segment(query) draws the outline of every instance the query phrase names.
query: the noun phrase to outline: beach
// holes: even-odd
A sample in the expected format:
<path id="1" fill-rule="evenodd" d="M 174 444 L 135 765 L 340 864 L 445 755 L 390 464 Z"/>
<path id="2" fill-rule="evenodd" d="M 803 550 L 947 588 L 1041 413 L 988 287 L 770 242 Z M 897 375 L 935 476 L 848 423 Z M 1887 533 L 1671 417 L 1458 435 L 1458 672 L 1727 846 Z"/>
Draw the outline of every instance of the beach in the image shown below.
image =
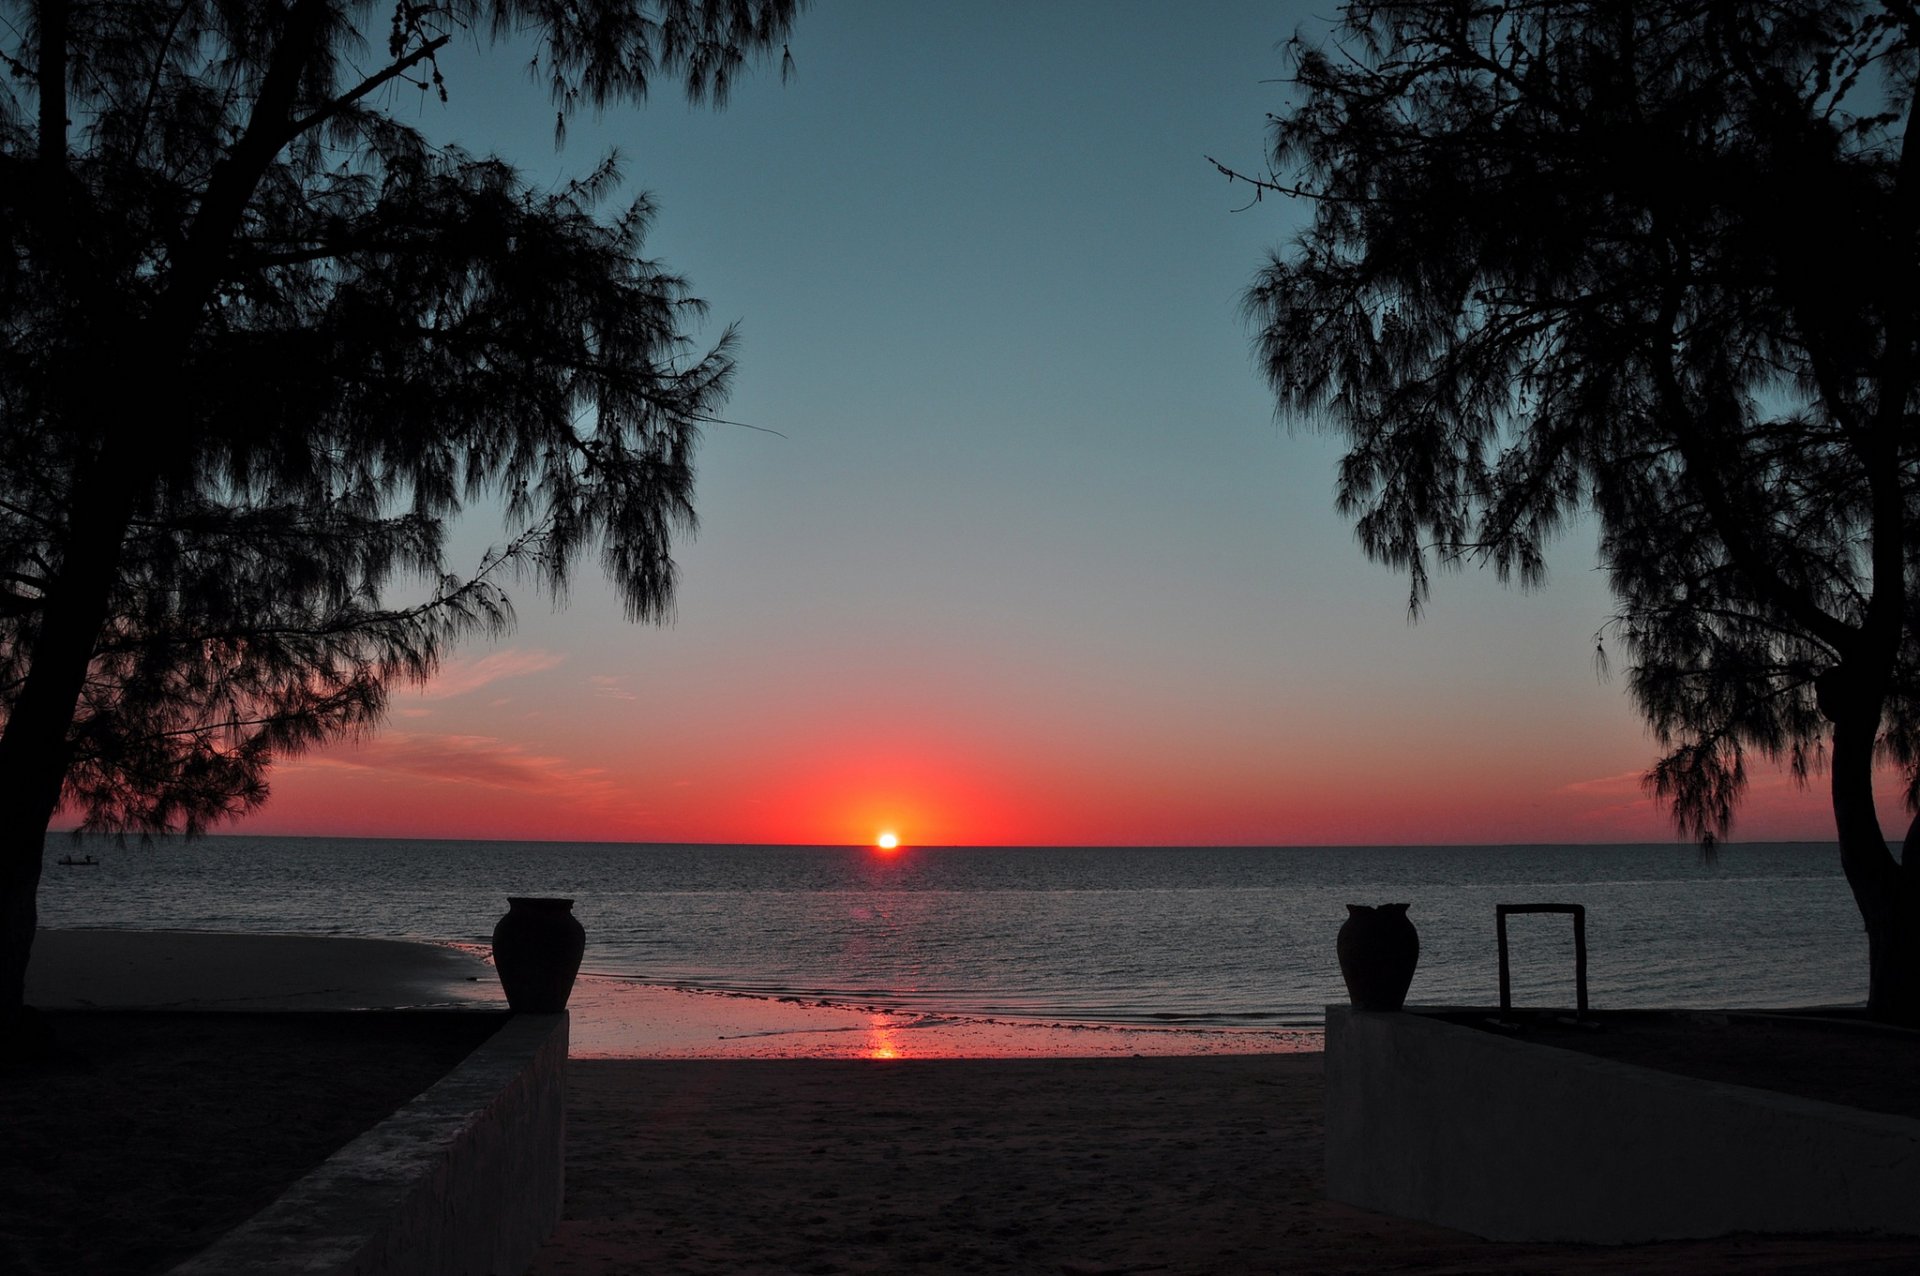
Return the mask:
<path id="1" fill-rule="evenodd" d="M 665 1037 L 688 1044 L 706 1034 L 716 1055 L 574 1059 L 569 1066 L 568 1191 L 564 1222 L 534 1262 L 535 1273 L 992 1271 L 1077 1273 L 1614 1271 L 1903 1272 L 1920 1269 L 1920 1239 L 1740 1238 L 1621 1248 L 1491 1244 L 1461 1233 L 1368 1213 L 1322 1199 L 1321 1055 L 1297 1050 L 1203 1055 L 1113 1051 L 1120 1037 L 1032 1024 L 1026 1043 L 1054 1042 L 1057 1057 L 955 1058 L 912 1054 L 920 1041 L 948 1049 L 1022 1026 L 1001 1026 L 976 1039 L 937 1025 L 882 1032 L 866 1013 L 662 992 L 657 1004 L 678 1008 Z M 498 1004 L 488 969 L 470 954 L 431 945 L 283 936 L 227 936 L 119 931 L 43 933 L 32 986 L 40 1003 L 181 1009 Z M 766 1031 L 729 1045 L 732 1031 L 755 1021 Z M 172 1082 L 185 1101 L 197 1078 L 183 1071 Z M 894 1058 L 867 1050 L 875 1040 L 893 1040 Z"/>
<path id="2" fill-rule="evenodd" d="M 489 967 L 475 956 L 450 947 L 393 940 L 323 936 L 100 929 L 41 929 L 37 934 L 25 990 L 28 1004 L 48 1008 L 211 1010 L 216 1009 L 333 1010 L 503 1003 Z"/>
<path id="3" fill-rule="evenodd" d="M 1359 1210 L 1323 1199 L 1319 1054 L 1196 1058 L 908 1061 L 585 1061 L 572 1066 L 567 1217 L 532 1269 L 543 1276 L 641 1271 L 695 1274 L 942 1272 L 1096 1273 L 1629 1272 L 1910 1272 L 1920 1268 L 1920 1241 L 1742 1237 L 1618 1248 L 1490 1243 L 1460 1232 Z"/>

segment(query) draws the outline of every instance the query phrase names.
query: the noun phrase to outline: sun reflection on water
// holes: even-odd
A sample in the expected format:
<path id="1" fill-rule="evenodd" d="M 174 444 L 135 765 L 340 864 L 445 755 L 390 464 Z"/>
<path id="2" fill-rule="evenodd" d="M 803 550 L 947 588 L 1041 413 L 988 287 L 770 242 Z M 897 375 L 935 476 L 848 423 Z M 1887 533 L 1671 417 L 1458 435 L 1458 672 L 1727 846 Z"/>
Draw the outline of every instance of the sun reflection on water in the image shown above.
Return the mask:
<path id="1" fill-rule="evenodd" d="M 864 1053 L 867 1058 L 881 1060 L 891 1060 L 903 1057 L 902 1048 L 895 1034 L 895 1026 L 890 1017 L 876 1014 L 870 1022 L 869 1035 Z"/>

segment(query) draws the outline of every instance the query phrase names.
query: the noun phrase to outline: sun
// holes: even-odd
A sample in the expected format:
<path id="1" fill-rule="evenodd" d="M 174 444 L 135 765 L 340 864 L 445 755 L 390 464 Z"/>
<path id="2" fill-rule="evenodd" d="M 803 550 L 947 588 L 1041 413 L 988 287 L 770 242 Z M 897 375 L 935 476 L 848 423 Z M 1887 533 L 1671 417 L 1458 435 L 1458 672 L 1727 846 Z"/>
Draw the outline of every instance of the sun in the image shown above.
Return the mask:
<path id="1" fill-rule="evenodd" d="M 892 830 L 880 832 L 876 840 L 876 846 L 882 850 L 893 850 L 899 847 L 899 838 Z"/>

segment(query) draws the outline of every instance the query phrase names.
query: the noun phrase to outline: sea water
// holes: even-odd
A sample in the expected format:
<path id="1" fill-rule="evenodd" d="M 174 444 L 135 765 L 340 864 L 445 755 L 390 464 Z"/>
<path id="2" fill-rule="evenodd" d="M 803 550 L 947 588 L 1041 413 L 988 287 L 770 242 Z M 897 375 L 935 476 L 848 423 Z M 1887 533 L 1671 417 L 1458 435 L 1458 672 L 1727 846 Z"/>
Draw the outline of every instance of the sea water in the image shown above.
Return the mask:
<path id="1" fill-rule="evenodd" d="M 1318 1025 L 1324 1004 L 1345 1000 L 1333 946 L 1348 903 L 1409 902 L 1422 953 L 1410 999 L 1423 1004 L 1487 1004 L 1497 1000 L 1496 904 L 1553 902 L 1585 906 L 1591 1004 L 1600 1007 L 1858 1004 L 1865 996 L 1866 942 L 1832 844 L 1730 844 L 1710 863 L 1687 845 L 1208 848 L 869 848 L 222 837 L 140 841 L 53 836 L 40 901 L 43 925 L 382 936 L 484 945 L 508 895 L 570 896 L 589 936 L 584 971 L 643 983 L 906 1011 L 1133 1024 L 1288 1027 Z M 1570 1006 L 1575 998 L 1571 919 L 1541 914 L 1509 918 L 1515 1003 Z M 60 867 L 61 855 L 96 857 L 96 867 Z"/>

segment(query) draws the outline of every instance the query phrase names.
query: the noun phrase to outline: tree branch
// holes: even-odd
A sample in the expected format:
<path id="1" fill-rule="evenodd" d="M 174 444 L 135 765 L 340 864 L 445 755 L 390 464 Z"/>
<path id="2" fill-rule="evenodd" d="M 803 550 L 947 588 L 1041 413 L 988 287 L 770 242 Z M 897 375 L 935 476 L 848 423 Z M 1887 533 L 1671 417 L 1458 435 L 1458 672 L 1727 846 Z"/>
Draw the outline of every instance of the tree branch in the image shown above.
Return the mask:
<path id="1" fill-rule="evenodd" d="M 283 145 L 329 119 L 381 86 L 402 75 L 421 61 L 432 57 L 451 40 L 451 35 L 443 35 L 430 40 L 411 53 L 364 80 L 349 92 L 331 101 L 327 105 L 288 125 L 281 143 Z"/>
<path id="2" fill-rule="evenodd" d="M 158 318 L 161 332 L 189 331 L 198 325 L 193 321 L 212 288 L 244 212 L 272 160 L 285 143 L 300 80 L 317 49 L 326 8 L 322 0 L 297 0 L 282 28 L 244 133 L 223 158 L 215 165 Z"/>
<path id="3" fill-rule="evenodd" d="M 39 47 L 37 51 L 38 111 L 38 157 L 43 170 L 42 179 L 46 184 L 42 194 L 57 208 L 67 184 L 68 138 L 67 102 L 69 9 L 68 0 L 44 0 L 39 7 Z"/>
<path id="4" fill-rule="evenodd" d="M 1920 96 L 1910 104 L 1895 183 L 1893 253 L 1884 278 L 1886 329 L 1877 378 L 1878 403 L 1861 458 L 1870 495 L 1872 587 L 1864 627 L 1871 659 L 1889 674 L 1896 662 L 1907 610 L 1905 563 L 1907 544 L 1907 504 L 1897 460 L 1902 433 L 1910 429 L 1909 400 L 1914 390 L 1915 290 L 1920 282 L 1920 136 Z M 1920 23 L 1909 4 L 1900 15 L 1911 33 Z"/>

